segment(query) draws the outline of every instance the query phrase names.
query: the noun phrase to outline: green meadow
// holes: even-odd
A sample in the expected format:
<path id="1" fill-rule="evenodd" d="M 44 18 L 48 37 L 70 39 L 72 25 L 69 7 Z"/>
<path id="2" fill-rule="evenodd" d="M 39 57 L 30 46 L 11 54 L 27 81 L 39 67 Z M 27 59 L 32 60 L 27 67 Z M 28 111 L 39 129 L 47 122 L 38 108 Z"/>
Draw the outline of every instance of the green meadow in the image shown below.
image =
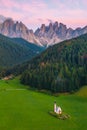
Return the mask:
<path id="1" fill-rule="evenodd" d="M 86 86 L 81 89 L 80 91 L 75 94 L 69 95 L 61 95 L 57 97 L 56 97 L 41 93 L 30 90 L 27 89 L 27 86 L 21 85 L 18 78 L 15 78 L 15 79 L 7 81 L 0 80 L 0 130 L 86 130 L 87 128 L 87 88 Z M 53 110 L 53 104 L 56 99 L 57 105 L 60 105 L 64 113 L 66 113 L 70 115 L 70 118 L 65 120 L 61 120 L 54 117 L 49 114 L 49 111 Z"/>

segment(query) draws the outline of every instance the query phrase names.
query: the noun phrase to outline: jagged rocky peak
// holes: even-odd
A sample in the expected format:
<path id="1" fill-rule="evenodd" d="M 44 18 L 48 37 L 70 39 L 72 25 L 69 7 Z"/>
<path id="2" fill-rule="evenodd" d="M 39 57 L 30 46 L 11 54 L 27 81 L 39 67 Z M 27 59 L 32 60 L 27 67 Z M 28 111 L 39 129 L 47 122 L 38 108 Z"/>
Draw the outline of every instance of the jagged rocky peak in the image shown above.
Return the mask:
<path id="1" fill-rule="evenodd" d="M 58 29 L 58 22 L 56 21 L 53 25 L 54 30 L 57 29 Z"/>
<path id="2" fill-rule="evenodd" d="M 31 34 L 34 34 L 32 29 L 29 30 Z"/>
<path id="3" fill-rule="evenodd" d="M 10 35 L 14 32 L 12 31 L 13 29 L 14 21 L 10 18 L 8 19 L 7 19 L 1 24 L 0 33 L 4 35 L 9 36 L 10 33 Z"/>
<path id="4" fill-rule="evenodd" d="M 23 38 L 28 41 L 36 44 L 42 46 L 49 46 L 64 40 L 73 38 L 83 34 L 87 33 L 87 26 L 86 26 L 83 28 L 78 28 L 74 30 L 71 28 L 67 28 L 67 26 L 62 23 L 58 23 L 56 20 L 53 24 L 52 22 L 47 26 L 44 24 L 40 25 L 42 26 L 36 30 L 34 34 L 33 31 L 34 30 L 29 30 L 23 23 L 18 21 L 14 21 L 13 19 L 9 18 L 5 18 L 2 16 L 0 16 L 0 18 L 1 18 L 3 22 L 1 23 L 0 24 L 0 33 L 9 37 L 19 37 Z M 4 21 L 3 20 L 4 18 Z"/>
<path id="5" fill-rule="evenodd" d="M 34 33 L 37 37 L 40 30 L 40 28 L 36 28 L 38 29 L 34 32 Z"/>
<path id="6" fill-rule="evenodd" d="M 45 29 L 45 24 L 42 24 L 41 27 L 41 31 L 43 31 L 44 33 Z"/>
<path id="7" fill-rule="evenodd" d="M 59 28 L 62 30 L 67 30 L 66 24 L 65 26 L 63 23 L 59 23 Z"/>
<path id="8" fill-rule="evenodd" d="M 35 34 L 38 38 L 41 43 L 42 44 L 46 46 L 49 46 L 55 44 L 53 43 L 57 43 L 64 40 L 73 38 L 85 33 L 87 33 L 87 27 L 86 27 L 82 29 L 79 28 L 74 30 L 71 28 L 66 28 L 68 27 L 64 24 L 62 23 L 58 23 L 57 21 L 53 23 L 49 23 L 48 27 L 47 25 L 46 27 L 45 24 L 42 24 L 41 28 L 38 28 L 35 33 Z"/>
<path id="9" fill-rule="evenodd" d="M 52 28 L 53 26 L 53 24 L 51 23 L 49 23 L 49 28 Z"/>
<path id="10" fill-rule="evenodd" d="M 27 27 L 21 22 L 16 21 L 15 25 L 18 26 L 22 27 L 21 28 L 25 27 L 27 30 Z"/>
<path id="11" fill-rule="evenodd" d="M 78 31 L 81 30 L 81 27 L 79 27 L 75 29 Z"/>
<path id="12" fill-rule="evenodd" d="M 59 23 L 59 25 L 57 33 L 59 38 L 63 40 L 64 39 L 65 39 L 67 31 L 67 29 L 66 25 L 62 24 L 64 23 Z"/>
<path id="13" fill-rule="evenodd" d="M 3 23 L 4 26 L 9 26 L 14 24 L 14 23 L 13 19 L 9 18 L 10 19 L 6 19 Z"/>
<path id="14" fill-rule="evenodd" d="M 19 22 L 17 21 L 14 26 L 15 26 L 15 29 L 18 30 L 22 31 L 23 32 L 28 32 L 28 28 L 21 22 Z"/>
<path id="15" fill-rule="evenodd" d="M 54 24 L 55 27 L 58 27 L 58 22 L 57 20 Z"/>
<path id="16" fill-rule="evenodd" d="M 31 29 L 27 31 L 29 32 L 28 33 L 33 37 L 35 37 L 35 35 L 32 29 Z"/>
<path id="17" fill-rule="evenodd" d="M 69 32 L 70 34 L 74 32 L 74 31 L 72 28 L 68 28 L 67 30 L 68 34 Z"/>
<path id="18" fill-rule="evenodd" d="M 87 27 L 86 25 L 83 29 L 82 27 L 82 31 L 85 33 L 87 33 Z"/>
<path id="19" fill-rule="evenodd" d="M 48 31 L 53 31 L 53 25 L 54 24 L 50 23 L 49 22 Z"/>
<path id="20" fill-rule="evenodd" d="M 53 29 L 57 34 L 58 28 L 58 22 L 56 21 L 53 25 Z"/>
<path id="21" fill-rule="evenodd" d="M 82 29 L 87 29 L 87 26 L 86 26 Z"/>
<path id="22" fill-rule="evenodd" d="M 42 24 L 41 27 L 36 30 L 34 34 L 39 37 L 42 37 L 40 36 L 44 35 L 45 31 L 46 31 L 46 27 L 45 24 Z"/>
<path id="23" fill-rule="evenodd" d="M 18 23 L 20 24 L 20 27 L 25 28 L 27 31 L 28 29 L 22 22 Z"/>
<path id="24" fill-rule="evenodd" d="M 3 23 L 6 19 L 10 19 L 7 17 L 2 16 L 4 15 L 0 15 L 0 24 Z"/>
<path id="25" fill-rule="evenodd" d="M 33 30 L 29 30 L 23 23 L 18 21 L 14 21 L 13 19 L 7 19 L 1 24 L 0 25 L 0 33 L 6 36 L 11 37 L 20 37 L 28 41 L 36 44 L 41 46 L 41 43 L 40 43 L 38 38 L 37 38 L 33 32 Z"/>
<path id="26" fill-rule="evenodd" d="M 66 30 L 70 32 L 74 30 L 72 28 L 69 28 Z"/>

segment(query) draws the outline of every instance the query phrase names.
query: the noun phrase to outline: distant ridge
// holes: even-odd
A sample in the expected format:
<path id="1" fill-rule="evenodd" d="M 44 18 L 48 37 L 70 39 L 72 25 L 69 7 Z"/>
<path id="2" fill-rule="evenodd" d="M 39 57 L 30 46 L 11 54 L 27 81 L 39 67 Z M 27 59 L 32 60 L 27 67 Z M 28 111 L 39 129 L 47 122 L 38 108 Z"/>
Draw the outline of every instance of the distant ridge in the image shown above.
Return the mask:
<path id="1" fill-rule="evenodd" d="M 16 38 L 22 38 L 32 43 L 34 43 L 40 46 L 42 46 L 42 45 L 39 41 L 37 37 L 34 35 L 33 30 L 29 30 L 22 22 L 15 21 L 12 19 L 7 19 L 2 23 L 0 25 L 0 33 L 11 38 L 15 37 Z"/>
<path id="2" fill-rule="evenodd" d="M 14 21 L 14 20 L 10 18 L 8 19 L 7 17 L 7 19 L 3 16 L 1 16 L 0 19 L 2 22 L 0 24 L 0 33 L 4 35 L 12 38 L 13 37 L 22 38 L 30 42 L 40 46 L 44 46 L 46 47 L 51 46 L 55 44 L 65 40 L 67 39 L 71 39 L 75 37 L 77 37 L 83 34 L 87 33 L 87 26 L 83 27 L 84 28 L 77 27 L 75 30 L 71 28 L 67 28 L 67 26 L 62 23 L 58 23 L 57 21 L 53 23 L 49 23 L 49 25 L 47 26 L 44 24 L 42 24 L 40 28 L 36 29 L 36 30 L 34 33 L 33 30 L 28 29 L 22 22 Z"/>
<path id="3" fill-rule="evenodd" d="M 55 23 L 51 23 L 47 26 L 44 24 L 42 24 L 40 28 L 39 28 L 35 31 L 35 35 L 39 38 L 40 42 L 45 46 L 50 46 L 65 40 L 74 38 L 86 33 L 87 33 L 87 26 L 83 27 L 85 28 L 80 28 L 80 27 L 75 29 L 75 30 L 71 28 L 67 28 L 67 26 L 62 23 L 58 23 L 57 20 Z"/>

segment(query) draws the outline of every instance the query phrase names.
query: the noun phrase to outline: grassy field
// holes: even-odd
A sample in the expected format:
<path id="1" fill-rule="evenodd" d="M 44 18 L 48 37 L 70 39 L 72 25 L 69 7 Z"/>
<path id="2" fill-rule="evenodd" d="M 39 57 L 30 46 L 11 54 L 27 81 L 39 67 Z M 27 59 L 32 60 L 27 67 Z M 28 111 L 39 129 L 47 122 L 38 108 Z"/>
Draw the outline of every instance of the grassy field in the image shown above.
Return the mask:
<path id="1" fill-rule="evenodd" d="M 87 86 L 85 86 L 81 88 L 76 94 L 77 95 L 84 98 L 87 98 Z"/>
<path id="2" fill-rule="evenodd" d="M 87 128 L 87 87 L 85 87 L 77 93 L 73 95 L 60 96 L 56 97 L 40 93 L 25 89 L 24 88 L 26 87 L 20 84 L 18 79 L 14 79 L 9 81 L 4 81 L 0 80 L 0 130 L 86 130 Z M 60 120 L 54 117 L 49 114 L 49 111 L 53 110 L 53 104 L 56 99 L 57 104 L 61 106 L 62 110 L 70 115 L 70 119 L 64 120 Z M 82 93 L 85 92 L 85 94 Z M 86 96 L 81 96 L 84 95 Z"/>

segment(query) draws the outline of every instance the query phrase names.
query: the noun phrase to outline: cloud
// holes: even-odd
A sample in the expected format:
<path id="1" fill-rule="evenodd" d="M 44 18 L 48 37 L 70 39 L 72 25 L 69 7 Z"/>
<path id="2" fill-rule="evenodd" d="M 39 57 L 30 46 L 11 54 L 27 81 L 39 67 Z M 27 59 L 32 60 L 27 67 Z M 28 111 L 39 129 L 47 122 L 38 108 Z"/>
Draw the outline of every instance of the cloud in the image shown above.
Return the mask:
<path id="1" fill-rule="evenodd" d="M 41 23 L 49 24 L 47 23 L 52 22 L 57 21 L 62 22 L 73 27 L 77 26 L 78 25 L 82 25 L 82 26 L 87 24 L 87 0 L 36 0 L 38 1 L 34 0 L 0 0 L 0 13 L 3 15 L 7 17 L 12 17 L 13 19 L 22 21 L 30 28 L 34 28 L 34 29 L 41 25 Z"/>
<path id="2" fill-rule="evenodd" d="M 52 4 L 53 4 L 57 7 L 61 9 L 67 9 L 65 10 L 69 9 L 72 10 L 76 9 L 76 10 L 80 8 L 80 9 L 83 8 L 85 9 L 85 6 L 87 10 L 87 0 L 51 0 Z"/>

